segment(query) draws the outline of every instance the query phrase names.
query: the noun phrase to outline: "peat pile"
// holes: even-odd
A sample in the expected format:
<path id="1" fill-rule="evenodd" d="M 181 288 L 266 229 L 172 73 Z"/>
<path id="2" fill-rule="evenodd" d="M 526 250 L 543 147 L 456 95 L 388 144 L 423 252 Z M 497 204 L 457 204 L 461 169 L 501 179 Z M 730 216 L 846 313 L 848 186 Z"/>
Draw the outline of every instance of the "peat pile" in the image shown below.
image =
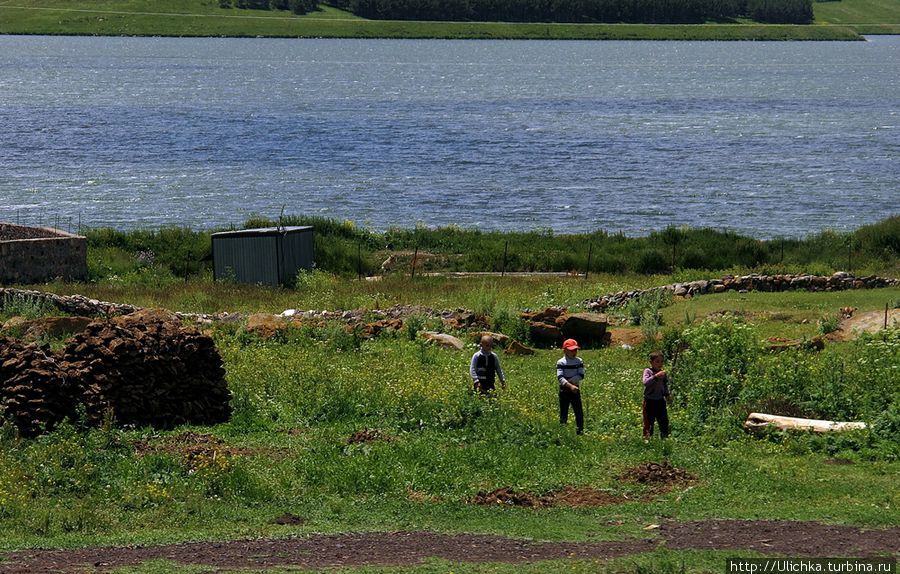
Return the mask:
<path id="1" fill-rule="evenodd" d="M 23 436 L 35 436 L 41 433 L 44 427 L 51 427 L 66 417 L 73 417 L 76 411 L 78 390 L 71 380 L 66 377 L 57 357 L 48 346 L 40 346 L 34 343 L 25 344 L 10 338 L 0 338 L 0 420 L 8 421 L 17 427 Z"/>
<path id="2" fill-rule="evenodd" d="M 225 383 L 222 362 L 211 338 L 193 329 L 184 329 L 176 315 L 160 311 L 142 311 L 134 314 L 90 323 L 85 330 L 68 340 L 62 353 L 54 353 L 48 348 L 5 340 L 0 351 L 0 395 L 3 405 L 0 417 L 15 424 L 23 435 L 32 436 L 40 433 L 42 428 L 52 428 L 64 418 L 73 416 L 79 404 L 83 404 L 88 423 L 98 424 L 110 413 L 118 424 L 149 425 L 160 428 L 170 428 L 179 424 L 212 424 L 225 421 L 230 415 L 230 394 Z"/>

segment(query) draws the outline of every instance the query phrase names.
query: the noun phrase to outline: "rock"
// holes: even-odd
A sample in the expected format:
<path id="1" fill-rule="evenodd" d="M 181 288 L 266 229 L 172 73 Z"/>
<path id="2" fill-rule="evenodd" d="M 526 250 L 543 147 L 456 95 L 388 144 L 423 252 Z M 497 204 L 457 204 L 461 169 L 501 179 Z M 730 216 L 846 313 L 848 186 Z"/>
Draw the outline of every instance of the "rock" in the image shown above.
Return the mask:
<path id="1" fill-rule="evenodd" d="M 464 343 L 459 339 L 451 335 L 429 331 L 423 331 L 419 335 L 427 341 L 432 342 L 444 348 L 460 351 L 464 350 Z"/>
<path id="2" fill-rule="evenodd" d="M 529 325 L 529 337 L 532 342 L 539 346 L 552 347 L 558 347 L 561 343 L 563 339 L 562 333 L 559 327 L 554 324 L 549 324 L 541 322 L 531 322 Z"/>
<path id="3" fill-rule="evenodd" d="M 504 346 L 510 341 L 510 337 L 505 334 L 487 331 L 481 331 L 473 333 L 476 340 L 480 342 L 481 338 L 485 336 L 491 337 L 495 345 Z"/>
<path id="4" fill-rule="evenodd" d="M 589 348 L 603 345 L 608 326 L 608 317 L 604 314 L 586 313 L 564 314 L 561 330 L 562 338 L 573 338 L 577 340 L 580 346 Z"/>
<path id="5" fill-rule="evenodd" d="M 44 337 L 57 338 L 83 331 L 92 320 L 86 317 L 46 317 L 25 322 L 19 326 L 20 329 L 23 334 L 23 339 L 30 340 L 37 340 Z"/>
<path id="6" fill-rule="evenodd" d="M 504 353 L 508 355 L 518 355 L 522 356 L 535 354 L 535 350 L 532 349 L 518 342 L 513 340 L 505 349 Z"/>
<path id="7" fill-rule="evenodd" d="M 249 316 L 247 320 L 246 330 L 250 333 L 265 339 L 271 338 L 288 328 L 288 324 L 281 316 L 262 313 L 256 313 Z"/>

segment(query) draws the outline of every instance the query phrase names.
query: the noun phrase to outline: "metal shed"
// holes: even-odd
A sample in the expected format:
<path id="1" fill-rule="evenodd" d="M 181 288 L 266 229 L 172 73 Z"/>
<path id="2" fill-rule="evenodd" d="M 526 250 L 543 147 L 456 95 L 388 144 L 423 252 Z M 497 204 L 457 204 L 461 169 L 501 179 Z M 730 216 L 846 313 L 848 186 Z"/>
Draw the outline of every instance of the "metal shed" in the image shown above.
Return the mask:
<path id="1" fill-rule="evenodd" d="M 308 226 L 300 227 L 282 227 L 260 228 L 214 233 L 212 237 L 212 250 L 215 280 L 232 279 L 242 283 L 276 286 L 294 284 L 297 274 L 301 269 L 312 270 L 314 257 L 313 227 Z"/>

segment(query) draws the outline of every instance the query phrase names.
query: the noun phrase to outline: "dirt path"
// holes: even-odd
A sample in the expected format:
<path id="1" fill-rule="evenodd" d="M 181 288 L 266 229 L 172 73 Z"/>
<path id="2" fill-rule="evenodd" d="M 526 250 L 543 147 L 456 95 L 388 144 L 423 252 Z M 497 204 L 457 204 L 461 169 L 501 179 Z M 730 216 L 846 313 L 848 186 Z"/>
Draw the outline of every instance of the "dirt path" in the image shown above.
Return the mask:
<path id="1" fill-rule="evenodd" d="M 350 534 L 294 538 L 175 544 L 145 547 L 106 547 L 71 550 L 35 550 L 8 553 L 0 564 L 1 574 L 101 572 L 150 560 L 169 560 L 182 564 L 205 565 L 214 568 L 247 568 L 262 569 L 278 566 L 294 566 L 308 569 L 373 565 L 393 566 L 414 565 L 429 557 L 461 562 L 492 562 L 519 563 L 558 559 L 596 559 L 622 556 L 654 550 L 661 542 L 671 549 L 729 549 L 795 556 L 826 557 L 869 557 L 886 554 L 900 555 L 900 527 L 872 530 L 807 522 L 711 520 L 685 523 L 662 523 L 655 538 L 616 542 L 539 542 L 488 535 L 405 532 Z"/>
<path id="2" fill-rule="evenodd" d="M 885 310 L 878 310 L 855 314 L 851 317 L 842 321 L 840 324 L 839 330 L 834 333 L 835 337 L 842 340 L 852 340 L 858 338 L 860 334 L 877 332 L 883 329 L 885 324 Z M 889 309 L 887 313 L 887 325 L 891 327 L 900 325 L 900 309 Z"/>

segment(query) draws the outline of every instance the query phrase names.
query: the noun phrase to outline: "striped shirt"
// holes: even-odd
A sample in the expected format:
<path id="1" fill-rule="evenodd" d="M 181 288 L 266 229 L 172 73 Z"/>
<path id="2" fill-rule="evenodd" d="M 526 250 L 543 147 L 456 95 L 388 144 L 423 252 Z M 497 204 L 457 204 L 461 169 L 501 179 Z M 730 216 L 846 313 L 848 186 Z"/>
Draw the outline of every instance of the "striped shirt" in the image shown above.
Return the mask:
<path id="1" fill-rule="evenodd" d="M 584 363 L 582 359 L 578 357 L 569 358 L 565 356 L 558 360 L 556 365 L 557 369 L 557 376 L 561 390 L 567 381 L 575 386 L 579 386 L 584 377 L 585 371 Z"/>

